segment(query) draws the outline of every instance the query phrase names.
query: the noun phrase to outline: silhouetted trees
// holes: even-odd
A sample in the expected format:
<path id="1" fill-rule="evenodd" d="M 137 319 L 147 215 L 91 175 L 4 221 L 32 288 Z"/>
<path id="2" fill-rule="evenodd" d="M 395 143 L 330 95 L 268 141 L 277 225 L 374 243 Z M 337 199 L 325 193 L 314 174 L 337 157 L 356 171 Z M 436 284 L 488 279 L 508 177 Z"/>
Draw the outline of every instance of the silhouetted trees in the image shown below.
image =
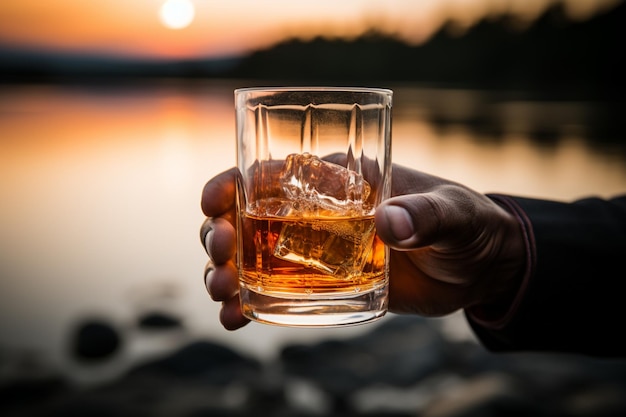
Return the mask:
<path id="1" fill-rule="evenodd" d="M 395 39 L 376 33 L 369 33 L 353 41 L 318 38 L 307 42 L 293 39 L 266 50 L 255 52 L 240 63 L 230 74 L 239 77 L 297 81 L 302 82 L 334 82 L 365 83 L 373 80 L 394 82 L 413 81 L 429 83 L 487 87 L 527 88 L 567 90 L 572 89 L 592 95 L 622 96 L 626 68 L 623 62 L 626 14 L 626 6 L 622 3 L 611 11 L 578 23 L 567 20 L 562 4 L 555 5 L 524 30 L 515 29 L 512 16 L 503 16 L 495 20 L 484 20 L 472 27 L 462 36 L 453 35 L 452 23 L 445 26 L 423 45 L 412 47 Z"/>

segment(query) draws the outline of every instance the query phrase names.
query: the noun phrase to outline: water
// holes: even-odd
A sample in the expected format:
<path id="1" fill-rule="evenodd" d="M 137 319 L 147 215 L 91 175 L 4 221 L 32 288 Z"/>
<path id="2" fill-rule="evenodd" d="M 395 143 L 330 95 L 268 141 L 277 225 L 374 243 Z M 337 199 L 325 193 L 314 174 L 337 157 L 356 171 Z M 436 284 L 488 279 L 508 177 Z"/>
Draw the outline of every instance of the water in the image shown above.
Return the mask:
<path id="1" fill-rule="evenodd" d="M 199 207 L 201 188 L 211 176 L 235 164 L 233 89 L 240 86 L 225 81 L 193 84 L 165 83 L 151 86 L 119 87 L 3 86 L 0 92 L 0 378 L 47 368 L 69 370 L 87 380 L 95 372 L 78 367 L 68 355 L 68 338 L 77 321 L 85 317 L 105 317 L 124 332 L 124 350 L 114 366 L 109 366 L 100 373 L 112 372 L 200 336 L 230 344 L 248 354 L 272 358 L 284 342 L 348 337 L 367 330 L 367 326 L 344 329 L 311 330 L 278 328 L 254 324 L 234 333 L 222 329 L 218 321 L 219 304 L 211 302 L 203 286 L 202 273 L 206 257 L 198 236 L 203 217 Z M 483 192 L 501 191 L 520 195 L 564 199 L 593 195 L 608 196 L 626 189 L 626 144 L 608 141 L 600 145 L 595 139 L 611 139 L 611 130 L 606 129 L 603 107 L 596 103 L 540 100 L 523 96 L 459 90 L 445 90 L 394 86 L 393 161 L 461 182 Z M 143 333 L 136 325 L 137 316 L 156 308 L 183 318 L 184 330 L 162 335 Z M 449 325 L 458 337 L 472 337 L 459 315 L 451 317 Z"/>

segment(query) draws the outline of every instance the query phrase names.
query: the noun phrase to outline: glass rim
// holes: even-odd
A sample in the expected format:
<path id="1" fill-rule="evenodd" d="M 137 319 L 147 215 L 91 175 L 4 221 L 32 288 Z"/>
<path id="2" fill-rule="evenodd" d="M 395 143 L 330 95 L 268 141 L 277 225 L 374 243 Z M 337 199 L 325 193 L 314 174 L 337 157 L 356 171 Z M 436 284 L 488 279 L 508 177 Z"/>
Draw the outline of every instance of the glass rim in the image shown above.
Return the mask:
<path id="1" fill-rule="evenodd" d="M 233 93 L 237 94 L 260 92 L 264 92 L 268 93 L 275 92 L 332 92 L 355 93 L 365 93 L 384 94 L 389 95 L 393 94 L 393 90 L 388 88 L 376 87 L 363 87 L 341 86 L 274 86 L 276 87 L 268 86 L 259 86 L 255 87 L 244 87 L 235 89 Z"/>

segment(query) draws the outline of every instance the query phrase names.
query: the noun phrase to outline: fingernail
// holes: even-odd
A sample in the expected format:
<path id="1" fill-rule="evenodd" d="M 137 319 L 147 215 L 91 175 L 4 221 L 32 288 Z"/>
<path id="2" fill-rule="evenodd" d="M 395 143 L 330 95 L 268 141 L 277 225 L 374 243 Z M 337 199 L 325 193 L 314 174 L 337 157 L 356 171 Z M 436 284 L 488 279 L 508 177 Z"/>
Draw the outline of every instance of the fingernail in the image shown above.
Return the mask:
<path id="1" fill-rule="evenodd" d="M 414 235 L 414 229 L 412 219 L 409 213 L 403 208 L 398 206 L 390 205 L 385 208 L 385 212 L 393 237 L 399 242 L 408 239 Z"/>
<path id="2" fill-rule="evenodd" d="M 211 246 L 214 232 L 213 228 L 210 228 L 206 235 L 205 234 L 204 244 L 206 252 L 210 255 Z"/>
<path id="3" fill-rule="evenodd" d="M 210 283 L 212 280 L 214 272 L 215 271 L 214 268 L 212 269 L 208 269 L 205 273 L 204 280 L 206 289 L 209 295 L 212 296 L 210 288 Z"/>

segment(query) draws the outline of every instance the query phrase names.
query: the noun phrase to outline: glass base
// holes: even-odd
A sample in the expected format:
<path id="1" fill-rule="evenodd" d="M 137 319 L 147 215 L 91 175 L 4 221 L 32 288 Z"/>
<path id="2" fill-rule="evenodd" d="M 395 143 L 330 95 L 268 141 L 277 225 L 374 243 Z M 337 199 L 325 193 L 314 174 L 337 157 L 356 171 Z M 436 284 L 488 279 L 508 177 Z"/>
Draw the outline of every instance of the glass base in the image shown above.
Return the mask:
<path id="1" fill-rule="evenodd" d="M 240 294 L 243 314 L 248 318 L 254 321 L 267 324 L 295 327 L 338 327 L 350 325 L 365 324 L 382 318 L 387 313 L 388 295 L 388 284 L 364 293 L 355 293 L 329 296 L 313 295 L 300 298 L 290 298 L 256 292 L 244 286 L 240 287 Z"/>

